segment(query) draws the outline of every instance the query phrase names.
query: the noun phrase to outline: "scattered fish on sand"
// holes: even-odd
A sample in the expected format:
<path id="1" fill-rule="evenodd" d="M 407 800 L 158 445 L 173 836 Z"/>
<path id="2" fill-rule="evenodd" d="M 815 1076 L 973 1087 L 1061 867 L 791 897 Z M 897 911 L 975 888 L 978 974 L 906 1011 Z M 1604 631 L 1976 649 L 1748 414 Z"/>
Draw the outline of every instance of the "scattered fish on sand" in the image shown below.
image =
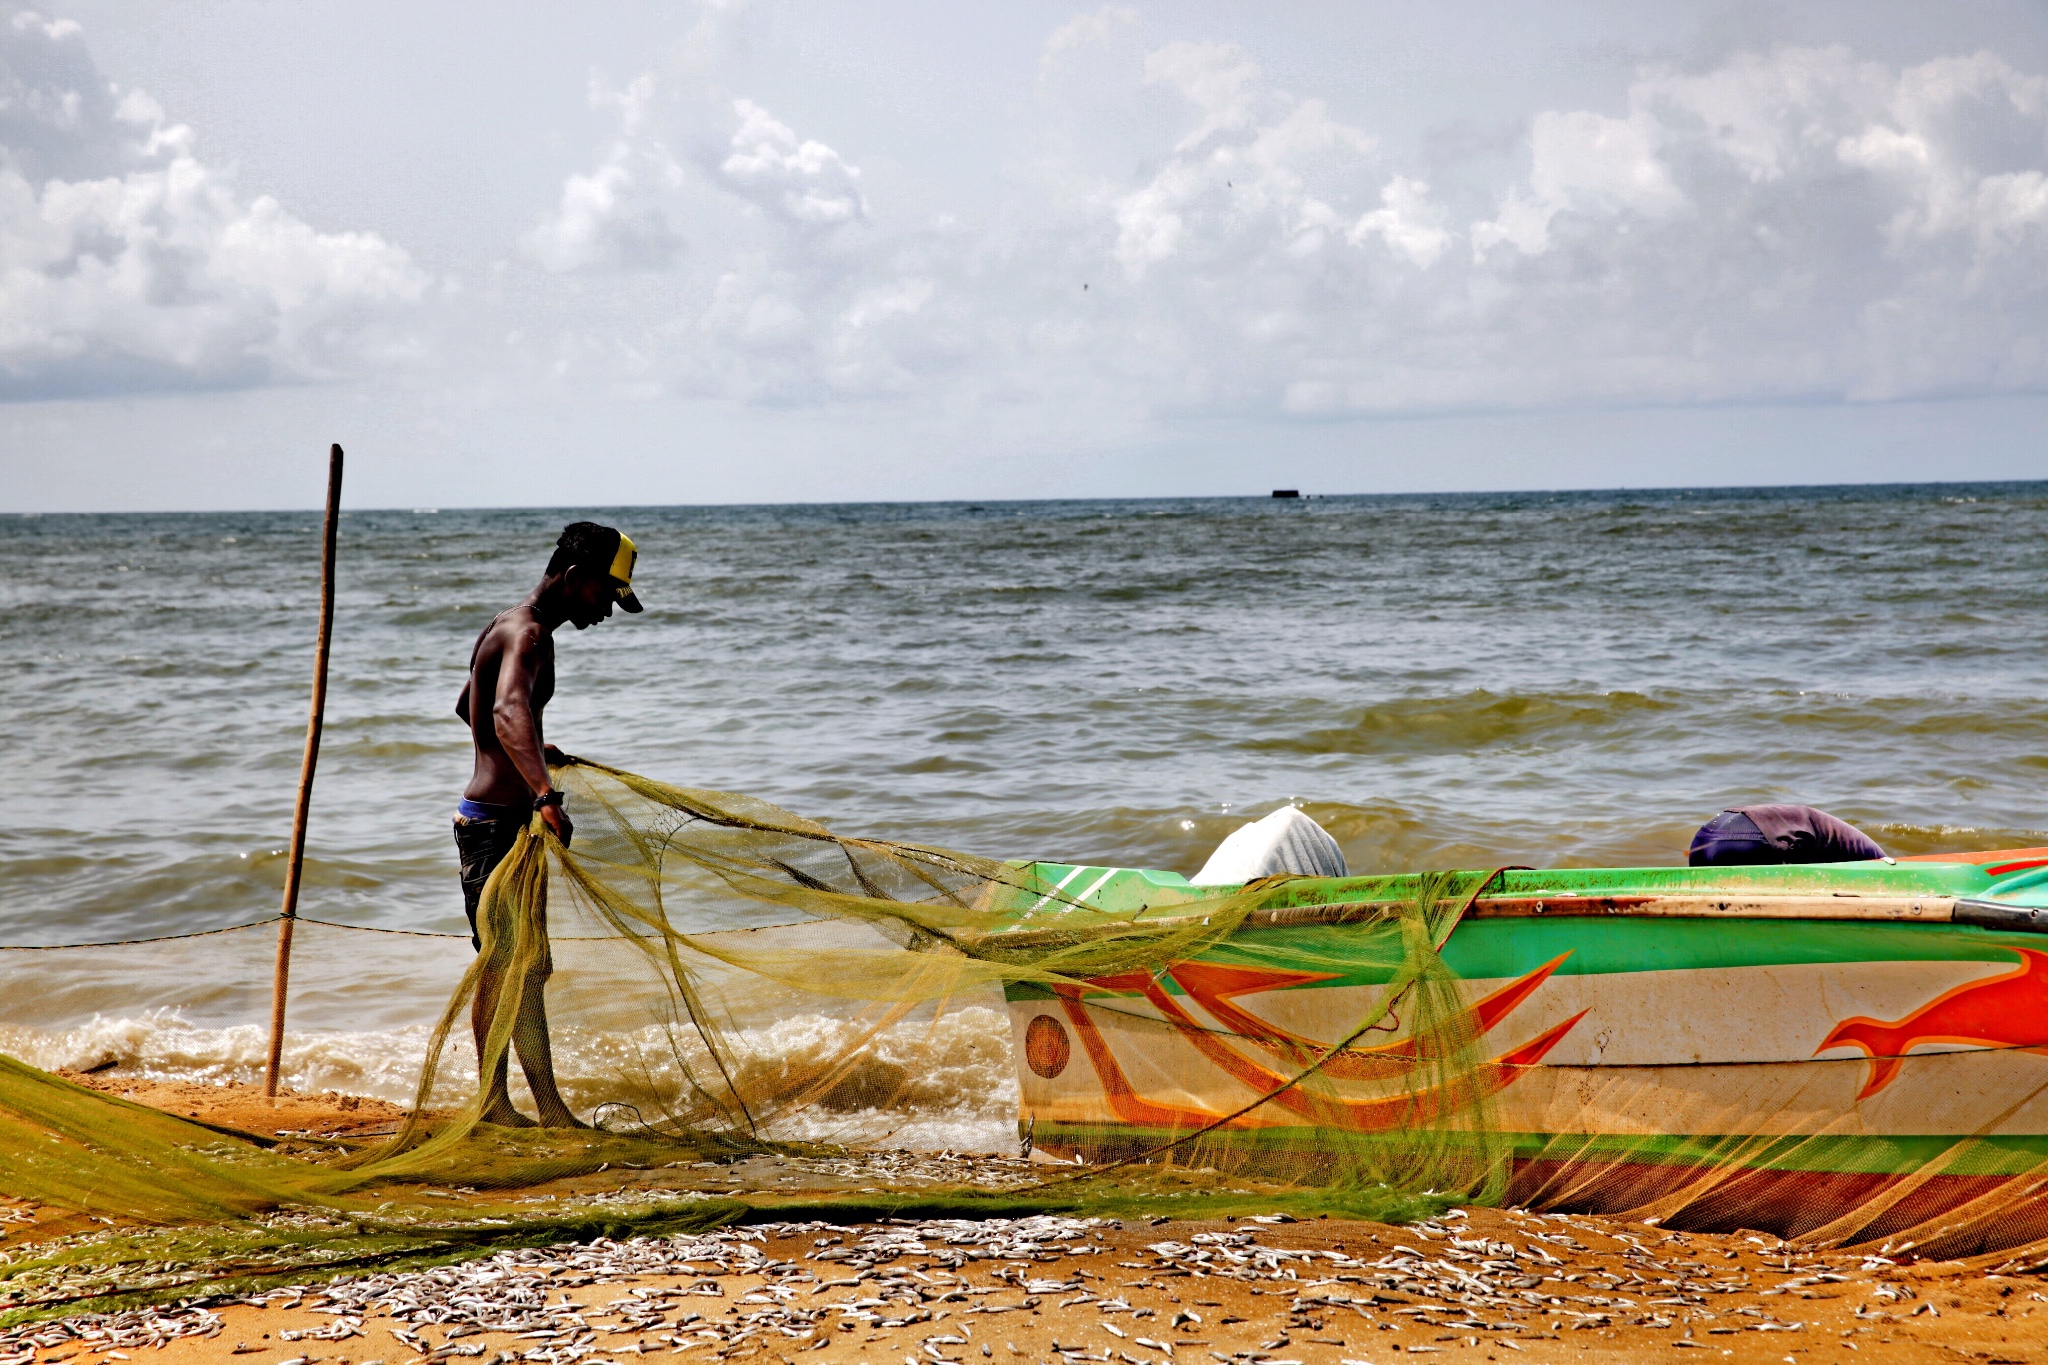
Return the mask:
<path id="1" fill-rule="evenodd" d="M 443 1363 L 594 1365 L 653 1354 L 732 1360 L 899 1365 L 1042 1362 L 1046 1365 L 1386 1365 L 1415 1352 L 1522 1361 L 1600 1356 L 1621 1362 L 1692 1350 L 1749 1365 L 1873 1359 L 2048 1363 L 2048 1282 L 2034 1274 L 1975 1274 L 1953 1265 L 1901 1265 L 1879 1256 L 1804 1251 L 1767 1234 L 1695 1235 L 1610 1219 L 1473 1208 L 1403 1227 L 1330 1219 L 1296 1222 L 1285 1216 L 1179 1222 L 1061 1217 L 769 1223 L 696 1234 L 511 1250 L 431 1270 L 352 1277 L 231 1298 L 52 1320 L 0 1331 L 0 1365 L 96 1364 L 148 1348 L 163 1365 L 264 1354 L 262 1365 L 439 1365 Z"/>

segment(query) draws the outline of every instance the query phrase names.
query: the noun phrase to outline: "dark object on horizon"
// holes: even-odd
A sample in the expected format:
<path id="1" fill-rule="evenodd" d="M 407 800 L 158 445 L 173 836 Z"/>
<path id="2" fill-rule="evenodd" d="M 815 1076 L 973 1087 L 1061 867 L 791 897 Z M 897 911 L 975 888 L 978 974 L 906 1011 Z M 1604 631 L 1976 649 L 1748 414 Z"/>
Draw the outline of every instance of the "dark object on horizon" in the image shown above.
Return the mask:
<path id="1" fill-rule="evenodd" d="M 1298 489 L 1274 489 L 1270 495 L 1276 499 L 1299 499 L 1301 495 Z"/>
<path id="2" fill-rule="evenodd" d="M 1813 807 L 1797 805 L 1763 805 L 1724 810 L 1697 830 L 1689 848 L 1688 863 L 1693 866 L 1742 866 L 1829 863 L 1885 858 L 1882 848 L 1854 826 Z"/>

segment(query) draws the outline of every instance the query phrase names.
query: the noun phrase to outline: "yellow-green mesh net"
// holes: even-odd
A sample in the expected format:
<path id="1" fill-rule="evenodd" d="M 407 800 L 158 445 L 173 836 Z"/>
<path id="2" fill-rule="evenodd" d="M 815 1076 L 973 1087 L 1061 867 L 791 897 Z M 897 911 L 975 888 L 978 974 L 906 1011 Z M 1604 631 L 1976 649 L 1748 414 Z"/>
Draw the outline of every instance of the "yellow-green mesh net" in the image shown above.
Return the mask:
<path id="1" fill-rule="evenodd" d="M 1105 980 L 1155 975 L 1231 938 L 1248 916 L 1285 896 L 1284 881 L 1109 913 L 1041 884 L 1029 866 L 922 846 L 846 837 L 750 797 L 677 788 L 592 763 L 558 771 L 578 823 L 567 848 L 534 821 L 486 884 L 478 917 L 483 944 L 434 1026 L 407 1121 L 381 1145 L 313 1165 L 18 1065 L 0 1069 L 0 1193 L 93 1214 L 182 1228 L 184 1254 L 248 1276 L 374 1264 L 625 1224 L 524 1207 L 511 1191 L 608 1165 L 647 1166 L 801 1140 L 884 1141 L 899 1089 L 919 1083 L 915 1058 L 889 1069 L 868 1064 L 878 1039 L 939 1034 L 970 1010 L 977 1028 L 1003 1030 L 1003 990 L 1023 985 L 1072 994 Z M 1361 921 L 1347 963 L 1379 955 L 1392 982 L 1354 1031 L 1362 1037 L 1399 1000 L 1408 1040 L 1390 1060 L 1383 1045 L 1362 1072 L 1343 1048 L 1306 1048 L 1288 1060 L 1287 1099 L 1298 1107 L 1366 1086 L 1396 1104 L 1415 1091 L 1462 1098 L 1413 1115 L 1398 1143 L 1330 1140 L 1281 1171 L 1262 1169 L 1255 1197 L 1211 1180 L 1218 1198 L 1271 1207 L 1287 1188 L 1311 1193 L 1316 1207 L 1386 1212 L 1390 1189 L 1483 1197 L 1499 1187 L 1505 1154 L 1490 1142 L 1484 1092 L 1469 1085 L 1478 1060 L 1458 986 L 1434 952 L 1457 917 L 1454 879 L 1437 879 Z M 480 1005 L 489 1026 L 475 1066 L 486 1077 L 512 1052 L 517 1001 L 552 971 L 546 994 L 556 1023 L 605 1040 L 608 1073 L 599 1087 L 582 1077 L 584 1108 L 601 1095 L 608 1133 L 510 1130 L 482 1122 L 482 1086 L 449 1113 L 440 1071 Z M 868 1209 L 1131 1209 L 1148 1198 L 1142 1183 L 1053 1169 L 1024 1191 L 925 1190 L 890 1203 L 864 1194 L 846 1201 Z M 47 1307 L 105 1294 L 123 1257 L 161 1258 L 162 1243 L 98 1240 L 15 1264 L 15 1301 Z M 1254 1104 L 1229 1120 L 1160 1134 L 1130 1157 L 1221 1177 L 1269 1162 L 1242 1139 L 1256 1128 Z M 635 1227 L 697 1226 L 746 1208 L 703 1201 L 638 1213 Z M 814 1048 L 763 1055 L 749 1038 L 793 1018 L 819 1033 Z M 21 1293 L 23 1284 L 57 1272 L 73 1273 L 66 1294 Z M 744 932 L 702 930 L 749 915 L 765 927 Z M 81 1263 L 109 1272 L 78 1281 Z M 1185 1212 L 1190 1185 L 1171 1191 Z M 472 1191 L 452 1205 L 439 1191 Z"/>
<path id="2" fill-rule="evenodd" d="M 778 1140 L 817 1130 L 803 1121 L 837 1098 L 872 1040 L 916 1018 L 935 1023 L 962 1004 L 1000 1005 L 1003 990 L 1028 985 L 1072 997 L 1110 982 L 1150 979 L 1235 937 L 1248 916 L 1287 898 L 1285 881 L 1108 912 L 1041 883 L 1030 867 L 910 844 L 845 837 L 765 803 L 735 795 L 678 788 L 587 762 L 557 773 L 578 819 L 572 847 L 562 848 L 537 820 L 489 880 L 478 912 L 484 947 L 439 1021 L 423 1070 L 412 1122 L 355 1167 L 366 1178 L 426 1172 L 455 1179 L 449 1155 L 471 1142 L 483 1118 L 481 1090 L 459 1117 L 430 1132 L 424 1116 L 441 1054 L 487 988 L 492 1026 L 478 1065 L 487 1075 L 507 1057 L 518 1001 L 536 976 L 551 970 L 550 932 L 611 949 L 585 958 L 576 999 L 609 1015 L 620 1044 L 617 1097 L 643 1133 Z M 1353 1135 L 1340 1123 L 1293 1157 L 1288 1178 L 1317 1188 L 1394 1186 L 1482 1197 L 1499 1188 L 1506 1153 L 1491 1137 L 1476 1041 L 1460 987 L 1437 954 L 1471 878 L 1425 879 L 1414 898 L 1361 912 L 1332 971 L 1378 966 L 1391 982 L 1338 1048 L 1294 1050 L 1273 1098 L 1300 1113 L 1376 1099 L 1401 1109 L 1399 1142 Z M 1270 1149 L 1247 1141 L 1260 1127 L 1257 1104 L 1219 1124 L 1210 1119 L 1157 1135 L 1143 1155 L 1225 1172 L 1271 1161 Z M 837 1040 L 800 1064 L 758 1069 L 734 1036 L 776 1014 L 839 1021 Z M 710 906 L 736 899 L 776 909 L 792 925 L 750 933 L 692 933 Z M 1393 1051 L 1351 1049 L 1399 1000 L 1406 1036 Z M 1286 954 L 1290 971 L 1319 966 L 1296 948 Z M 867 1094 L 869 1108 L 888 1111 L 891 1096 Z"/>

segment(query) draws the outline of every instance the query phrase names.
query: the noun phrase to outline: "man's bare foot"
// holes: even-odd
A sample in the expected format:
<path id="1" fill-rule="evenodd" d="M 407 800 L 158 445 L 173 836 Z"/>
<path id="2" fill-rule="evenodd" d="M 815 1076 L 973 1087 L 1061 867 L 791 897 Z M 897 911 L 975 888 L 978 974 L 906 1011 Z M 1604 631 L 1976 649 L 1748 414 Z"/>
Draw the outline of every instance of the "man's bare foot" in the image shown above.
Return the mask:
<path id="1" fill-rule="evenodd" d="M 540 1126 L 532 1119 L 517 1111 L 508 1100 L 502 1098 L 481 1115 L 479 1121 L 505 1127 L 528 1128 Z"/>

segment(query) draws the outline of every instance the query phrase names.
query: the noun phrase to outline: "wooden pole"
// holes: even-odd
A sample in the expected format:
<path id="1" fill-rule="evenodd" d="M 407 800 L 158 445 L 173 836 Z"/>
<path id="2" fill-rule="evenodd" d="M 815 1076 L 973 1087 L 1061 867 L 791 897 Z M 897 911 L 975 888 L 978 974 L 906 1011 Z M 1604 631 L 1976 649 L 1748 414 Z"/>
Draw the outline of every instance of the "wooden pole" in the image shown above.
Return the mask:
<path id="1" fill-rule="evenodd" d="M 298 789 L 276 957 L 265 1095 L 274 1100 L 278 1088 L 291 952 L 311 799 L 324 715 L 335 592 L 335 569 L 338 515 L 343 473 L 343 449 L 336 443 L 331 447 L 322 554 L 321 611 L 310 712 Z"/>

